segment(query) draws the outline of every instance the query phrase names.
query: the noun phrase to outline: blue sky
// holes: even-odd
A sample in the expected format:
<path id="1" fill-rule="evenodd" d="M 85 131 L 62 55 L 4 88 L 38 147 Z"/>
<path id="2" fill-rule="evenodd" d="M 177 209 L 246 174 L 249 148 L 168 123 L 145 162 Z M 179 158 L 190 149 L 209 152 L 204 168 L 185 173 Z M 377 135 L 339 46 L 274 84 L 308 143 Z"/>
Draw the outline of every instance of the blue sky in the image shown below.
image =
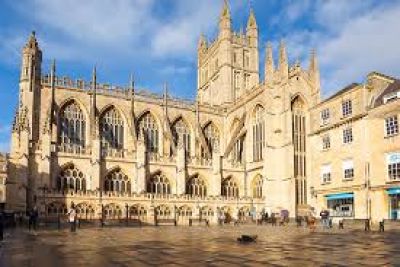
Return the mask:
<path id="1" fill-rule="evenodd" d="M 43 54 L 43 73 L 48 72 L 51 59 L 56 58 L 58 75 L 90 79 L 91 68 L 97 64 L 99 81 L 120 85 L 128 84 L 130 72 L 135 74 L 137 87 L 146 88 L 161 93 L 163 82 L 168 81 L 172 95 L 188 98 L 194 98 L 196 87 L 196 48 L 199 34 L 203 31 L 211 40 L 216 36 L 218 17 L 223 0 L 62 0 L 22 0 L 18 1 L 2 0 L 0 4 L 0 93 L 0 151 L 8 151 L 12 119 L 18 96 L 18 83 L 21 48 L 32 30 L 36 31 Z M 265 41 L 272 41 L 277 56 L 277 45 L 280 39 L 286 40 L 290 62 L 300 59 L 304 67 L 308 66 L 307 58 L 312 48 L 317 50 L 320 62 L 323 96 L 330 94 L 351 82 L 362 82 L 369 71 L 378 71 L 400 78 L 400 1 L 357 0 L 251 0 L 260 31 L 260 56 L 263 61 Z M 238 30 L 246 25 L 249 9 L 249 0 L 230 0 L 234 28 Z"/>

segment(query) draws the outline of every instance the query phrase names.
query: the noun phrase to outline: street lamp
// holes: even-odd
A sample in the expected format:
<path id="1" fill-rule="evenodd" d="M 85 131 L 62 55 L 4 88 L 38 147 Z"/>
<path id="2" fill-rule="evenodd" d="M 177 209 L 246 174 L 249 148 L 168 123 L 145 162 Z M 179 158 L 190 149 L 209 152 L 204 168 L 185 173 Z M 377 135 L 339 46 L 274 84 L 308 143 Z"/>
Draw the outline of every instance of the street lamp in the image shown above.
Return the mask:
<path id="1" fill-rule="evenodd" d="M 128 203 L 125 203 L 126 213 L 126 226 L 128 226 L 128 207 L 129 209 Z"/>
<path id="2" fill-rule="evenodd" d="M 45 225 L 47 221 L 47 211 L 46 198 L 46 194 L 49 188 L 48 188 L 47 184 L 46 184 L 38 189 L 42 190 L 42 195 L 44 207 L 45 217 Z"/>

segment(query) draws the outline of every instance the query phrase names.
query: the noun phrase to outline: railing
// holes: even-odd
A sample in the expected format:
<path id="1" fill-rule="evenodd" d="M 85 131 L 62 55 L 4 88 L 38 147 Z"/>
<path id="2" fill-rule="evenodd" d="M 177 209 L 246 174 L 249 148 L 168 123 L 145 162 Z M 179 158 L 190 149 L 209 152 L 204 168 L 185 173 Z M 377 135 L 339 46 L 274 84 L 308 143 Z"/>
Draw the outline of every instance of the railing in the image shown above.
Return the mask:
<path id="1" fill-rule="evenodd" d="M 335 217 L 354 217 L 354 213 L 351 211 L 341 211 L 331 210 L 330 212 L 330 216 Z"/>
<path id="2" fill-rule="evenodd" d="M 236 169 L 240 169 L 244 168 L 244 164 L 241 162 L 234 160 L 225 160 L 224 162 L 226 165 L 224 167 Z"/>
<path id="3" fill-rule="evenodd" d="M 61 144 L 60 146 L 59 144 L 57 151 L 62 153 L 75 154 L 87 154 L 88 151 L 87 150 L 84 146 L 80 145 L 70 144 Z"/>
<path id="4" fill-rule="evenodd" d="M 142 193 L 120 192 L 110 192 L 95 190 L 78 191 L 72 190 L 63 191 L 53 190 L 49 189 L 46 193 L 45 199 L 51 199 L 73 197 L 86 197 L 84 198 L 91 197 L 100 198 L 104 200 L 110 199 L 121 198 L 121 201 L 127 201 L 131 200 L 140 201 L 167 201 L 169 200 L 185 202 L 212 202 L 217 201 L 222 203 L 226 203 L 233 204 L 246 202 L 247 203 L 262 204 L 264 199 L 256 199 L 249 197 L 236 197 L 214 196 L 197 196 L 185 194 L 180 195 L 174 194 L 164 194 Z M 38 196 L 39 198 L 45 196 Z"/>
<path id="5" fill-rule="evenodd" d="M 176 163 L 176 157 L 174 156 L 161 156 L 157 153 L 147 153 L 147 160 L 152 163 Z"/>
<path id="6" fill-rule="evenodd" d="M 212 159 L 204 158 L 200 157 L 187 157 L 187 164 L 190 165 L 207 166 L 212 166 Z"/>
<path id="7" fill-rule="evenodd" d="M 93 89 L 93 83 L 90 81 L 85 81 L 81 79 L 74 79 L 65 76 L 61 77 L 55 76 L 55 87 L 61 87 L 71 89 L 90 91 Z M 96 83 L 96 90 L 99 95 L 100 94 L 115 96 L 124 97 L 126 98 L 130 96 L 130 88 L 126 87 L 116 86 L 105 83 Z M 147 98 L 162 100 L 163 96 L 159 94 L 154 93 L 148 90 L 142 89 L 138 90 L 136 89 L 135 95 L 140 96 Z M 185 105 L 189 107 L 193 107 L 194 103 L 192 100 L 167 96 L 171 104 L 181 104 Z M 47 74 L 41 77 L 41 81 L 42 85 L 51 86 L 51 75 Z"/>
<path id="8" fill-rule="evenodd" d="M 124 158 L 126 156 L 127 152 L 127 150 L 125 149 L 106 148 L 102 148 L 101 153 L 102 157 L 120 158 Z"/>

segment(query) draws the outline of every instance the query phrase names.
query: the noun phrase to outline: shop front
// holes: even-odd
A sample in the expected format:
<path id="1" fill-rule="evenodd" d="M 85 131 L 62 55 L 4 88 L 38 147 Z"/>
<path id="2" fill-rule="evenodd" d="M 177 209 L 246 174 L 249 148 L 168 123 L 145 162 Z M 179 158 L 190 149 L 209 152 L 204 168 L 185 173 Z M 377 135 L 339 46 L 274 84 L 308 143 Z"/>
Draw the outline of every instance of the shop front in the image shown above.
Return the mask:
<path id="1" fill-rule="evenodd" d="M 395 187 L 397 188 L 393 188 L 387 189 L 387 193 L 389 198 L 389 219 L 396 220 L 400 220 L 400 187 Z"/>
<path id="2" fill-rule="evenodd" d="M 327 207 L 330 213 L 330 216 L 335 217 L 354 217 L 354 193 L 350 192 L 352 193 L 343 193 L 326 195 L 327 205 Z"/>

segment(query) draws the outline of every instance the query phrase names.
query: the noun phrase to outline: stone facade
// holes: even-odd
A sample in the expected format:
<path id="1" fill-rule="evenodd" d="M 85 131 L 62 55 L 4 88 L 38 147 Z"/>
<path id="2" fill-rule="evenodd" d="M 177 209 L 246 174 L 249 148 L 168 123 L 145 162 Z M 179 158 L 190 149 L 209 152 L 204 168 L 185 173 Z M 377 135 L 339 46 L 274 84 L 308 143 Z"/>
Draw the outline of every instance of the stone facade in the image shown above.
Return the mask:
<path id="1" fill-rule="evenodd" d="M 208 217 L 214 223 L 220 213 L 228 213 L 234 218 L 266 211 L 270 213 L 285 209 L 293 216 L 307 212 L 314 206 L 317 213 L 332 199 L 341 199 L 336 193 L 348 193 L 343 197 L 353 196 L 355 208 L 350 212 L 337 212 L 337 216 L 385 218 L 389 215 L 387 190 L 398 183 L 399 177 L 393 180 L 386 179 L 385 153 L 400 151 L 396 134 L 387 138 L 381 135 L 386 114 L 399 114 L 399 100 L 374 105 L 387 88 L 397 83 L 396 79 L 375 73 L 368 75 L 368 84 L 351 86 L 328 99 L 321 102 L 319 72 L 316 54 L 312 51 L 308 69 L 302 68 L 299 63 L 289 65 L 284 42 L 280 43 L 277 67 L 275 67 L 271 45 L 267 45 L 265 63 L 265 80 L 260 83 L 259 64 L 258 28 L 254 12 L 250 13 L 245 33 L 232 31 L 229 7 L 225 1 L 220 17 L 218 38 L 210 44 L 202 34 L 198 47 L 198 84 L 196 101 L 191 101 L 170 97 L 166 85 L 163 96 L 135 88 L 133 77 L 127 87 L 117 87 L 98 83 L 95 68 L 91 82 L 56 76 L 55 63 L 48 74 L 41 75 L 42 54 L 34 32 L 23 49 L 19 99 L 14 122 L 8 172 L 10 181 L 7 192 L 7 203 L 10 209 L 21 210 L 37 205 L 43 214 L 52 215 L 65 212 L 72 202 L 78 206 L 80 214 L 90 218 L 98 218 L 102 212 L 111 217 L 124 216 L 125 212 L 149 222 L 157 215 L 166 218 L 177 217 L 184 223 L 190 218 Z M 354 164 L 353 179 L 340 179 L 341 161 L 348 159 L 346 166 Z M 354 137 L 348 144 L 341 146 L 343 128 L 351 126 Z M 333 170 L 330 181 L 321 183 L 320 167 Z M 341 116 L 343 101 L 352 99 L 349 115 Z M 326 135 L 331 136 L 331 148 L 322 149 L 321 140 Z M 321 123 L 321 111 L 329 108 L 328 122 Z M 370 199 L 369 212 L 365 211 L 366 199 Z M 343 210 L 346 203 L 338 203 Z"/>
<path id="2" fill-rule="evenodd" d="M 6 190 L 7 172 L 7 156 L 0 153 L 0 204 L 4 204 L 6 201 Z"/>

